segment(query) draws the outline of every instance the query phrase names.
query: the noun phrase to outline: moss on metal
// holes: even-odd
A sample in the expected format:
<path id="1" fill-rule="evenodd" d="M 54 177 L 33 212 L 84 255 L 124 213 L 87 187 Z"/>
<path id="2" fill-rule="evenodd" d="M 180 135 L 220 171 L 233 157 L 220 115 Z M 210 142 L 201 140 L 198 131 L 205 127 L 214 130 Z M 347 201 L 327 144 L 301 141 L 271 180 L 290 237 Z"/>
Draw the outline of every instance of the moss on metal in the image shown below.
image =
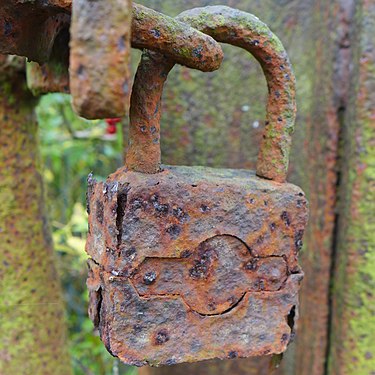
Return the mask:
<path id="1" fill-rule="evenodd" d="M 333 311 L 328 374 L 348 375 L 353 374 L 364 375 L 373 374 L 375 370 L 375 345 L 374 341 L 375 323 L 375 220 L 375 128 L 374 124 L 375 114 L 375 46 L 374 38 L 375 32 L 375 3 L 365 0 L 356 3 L 353 26 L 351 37 L 352 55 L 351 64 L 354 68 L 350 84 L 353 89 L 350 93 L 347 110 L 343 120 L 342 169 L 343 176 L 340 185 L 340 196 L 335 275 L 333 285 Z"/>
<path id="2" fill-rule="evenodd" d="M 71 372 L 65 337 L 64 308 L 58 277 L 54 262 L 51 239 L 43 202 L 43 189 L 38 148 L 37 126 L 33 113 L 35 100 L 27 90 L 24 73 L 24 67 L 20 70 L 12 65 L 6 57 L 0 56 L 0 70 L 7 73 L 0 78 L 0 255 L 1 302 L 0 307 L 0 358 L 2 374 L 69 375 Z"/>
<path id="3" fill-rule="evenodd" d="M 224 6 L 209 6 L 211 7 L 196 8 L 182 13 L 176 18 L 212 36 L 218 41 L 234 45 L 244 49 L 254 56 L 259 62 L 266 78 L 269 91 L 265 127 L 259 152 L 256 171 L 259 176 L 281 182 L 285 182 L 289 160 L 289 152 L 296 111 L 295 98 L 295 78 L 287 55 L 280 42 L 277 51 L 270 47 L 269 39 L 279 40 L 264 23 L 251 14 L 232 8 Z M 126 166 L 131 169 L 152 174 L 160 168 L 160 152 L 159 139 L 161 98 L 164 84 L 168 73 L 174 65 L 160 54 L 145 52 L 137 71 L 131 101 L 129 143 L 126 159 Z"/>

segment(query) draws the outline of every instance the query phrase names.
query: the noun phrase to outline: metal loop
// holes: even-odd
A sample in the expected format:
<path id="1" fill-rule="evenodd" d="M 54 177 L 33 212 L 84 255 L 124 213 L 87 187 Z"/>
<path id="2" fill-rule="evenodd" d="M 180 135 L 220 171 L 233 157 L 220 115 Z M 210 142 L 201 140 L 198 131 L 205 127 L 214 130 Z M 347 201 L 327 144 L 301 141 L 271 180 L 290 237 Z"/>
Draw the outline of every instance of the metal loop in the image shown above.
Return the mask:
<path id="1" fill-rule="evenodd" d="M 269 94 L 268 99 L 266 125 L 258 157 L 256 172 L 258 176 L 280 182 L 284 182 L 287 174 L 291 141 L 291 135 L 293 131 L 296 111 L 295 94 L 295 78 L 286 52 L 280 41 L 263 22 L 253 15 L 224 6 L 211 6 L 203 8 L 196 8 L 182 13 L 176 18 L 201 31 L 210 35 L 218 41 L 231 44 L 243 48 L 252 54 L 259 62 L 267 80 Z M 160 169 L 160 133 L 161 99 L 163 88 L 169 72 L 176 63 L 157 53 L 145 51 L 140 62 L 133 87 L 130 112 L 130 131 L 129 146 L 126 159 L 126 165 L 128 169 L 146 173 L 157 173 Z"/>
<path id="2" fill-rule="evenodd" d="M 15 0 L 0 0 L 0 19 L 6 20 L 4 33 L 0 33 L 0 53 L 24 56 L 31 60 L 41 64 L 49 61 L 52 50 L 56 37 L 63 28 L 69 29 L 71 14 L 71 0 L 50 0 L 30 2 L 22 2 Z M 132 47 L 140 49 L 148 48 L 162 53 L 180 63 L 189 67 L 205 71 L 211 71 L 219 68 L 223 57 L 222 51 L 218 43 L 210 37 L 173 18 L 133 2 L 132 9 L 132 27 L 131 43 Z M 194 39 L 195 47 L 191 48 L 189 43 Z"/>

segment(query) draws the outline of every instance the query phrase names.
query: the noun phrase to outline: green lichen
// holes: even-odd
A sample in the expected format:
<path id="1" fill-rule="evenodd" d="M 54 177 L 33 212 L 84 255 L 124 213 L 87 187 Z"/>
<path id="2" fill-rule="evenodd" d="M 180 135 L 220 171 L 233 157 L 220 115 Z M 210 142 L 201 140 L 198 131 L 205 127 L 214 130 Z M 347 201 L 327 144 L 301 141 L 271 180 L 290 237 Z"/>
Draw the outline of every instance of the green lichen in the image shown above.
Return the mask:
<path id="1" fill-rule="evenodd" d="M 31 374 L 40 375 L 49 374 L 70 375 L 71 369 L 65 339 L 64 306 L 54 262 L 51 240 L 43 203 L 43 190 L 37 136 L 37 127 L 33 115 L 35 101 L 25 87 L 23 72 L 16 71 L 8 82 L 0 82 L 0 202 L 0 269 L 1 281 L 0 330 L 3 334 L 0 343 L 1 373 L 26 375 Z"/>
<path id="2" fill-rule="evenodd" d="M 375 372 L 375 346 L 373 334 L 375 330 L 375 236 L 375 150 L 372 143 L 375 138 L 375 130 L 373 121 L 375 98 L 372 88 L 375 84 L 374 41 L 373 36 L 375 32 L 375 4 L 369 3 L 357 4 L 353 25 L 353 35 L 357 37 L 353 43 L 353 64 L 356 68 L 352 76 L 350 99 L 345 118 L 343 120 L 343 145 L 345 151 L 342 164 L 343 176 L 340 191 L 340 209 L 336 267 L 333 287 L 334 305 L 331 336 L 332 340 L 330 353 L 329 374 L 349 374 L 368 375 Z"/>

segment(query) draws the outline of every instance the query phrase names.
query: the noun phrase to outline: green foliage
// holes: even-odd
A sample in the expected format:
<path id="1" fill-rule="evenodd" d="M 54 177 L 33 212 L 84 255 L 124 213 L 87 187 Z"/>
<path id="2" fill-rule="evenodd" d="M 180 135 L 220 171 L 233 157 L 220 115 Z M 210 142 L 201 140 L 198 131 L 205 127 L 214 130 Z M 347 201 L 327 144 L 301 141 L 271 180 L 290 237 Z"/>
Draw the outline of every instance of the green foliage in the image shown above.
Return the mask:
<path id="1" fill-rule="evenodd" d="M 86 177 L 92 171 L 97 179 L 103 179 L 121 165 L 122 156 L 121 149 L 121 129 L 114 135 L 105 134 L 106 126 L 105 121 L 87 121 L 74 114 L 70 104 L 70 96 L 61 94 L 43 96 L 37 109 L 38 120 L 40 127 L 41 151 L 45 167 L 44 172 L 49 217 L 52 225 L 54 244 L 58 257 L 59 270 L 65 294 L 69 331 L 70 351 L 76 375 L 136 374 L 136 370 L 122 364 L 108 353 L 101 342 L 97 333 L 93 332 L 93 326 L 87 315 L 88 295 L 86 285 L 87 268 L 86 263 L 87 256 L 84 250 L 87 231 L 86 196 Z"/>
<path id="2" fill-rule="evenodd" d="M 75 202 L 85 202 L 86 182 L 87 175 L 92 171 L 96 176 L 105 178 L 109 173 L 114 171 L 121 163 L 121 141 L 120 136 L 105 135 L 105 121 L 88 121 L 75 115 L 70 104 L 70 96 L 61 94 L 43 96 L 37 109 L 38 121 L 40 125 L 41 145 L 42 155 L 45 165 L 44 177 L 48 184 L 48 198 L 53 201 L 51 219 L 64 223 L 69 222 Z"/>

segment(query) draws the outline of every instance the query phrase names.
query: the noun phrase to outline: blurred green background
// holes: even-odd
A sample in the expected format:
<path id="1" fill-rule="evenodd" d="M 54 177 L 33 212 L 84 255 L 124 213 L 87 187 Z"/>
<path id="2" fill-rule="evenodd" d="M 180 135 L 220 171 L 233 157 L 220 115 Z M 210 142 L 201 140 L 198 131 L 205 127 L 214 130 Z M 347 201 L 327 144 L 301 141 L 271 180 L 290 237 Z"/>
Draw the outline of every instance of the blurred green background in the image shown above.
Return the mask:
<path id="1" fill-rule="evenodd" d="M 37 115 L 40 127 L 41 150 L 44 163 L 44 172 L 49 218 L 53 233 L 54 244 L 57 255 L 58 268 L 62 282 L 67 306 L 67 318 L 69 329 L 69 347 L 75 374 L 80 375 L 102 374 L 125 375 L 136 374 L 137 370 L 122 364 L 108 353 L 97 335 L 93 334 L 93 326 L 87 315 L 88 293 L 86 287 L 87 268 L 86 263 L 87 256 L 84 250 L 87 230 L 86 198 L 87 176 L 92 170 L 98 180 L 106 178 L 109 173 L 119 167 L 122 159 L 121 144 L 121 125 L 115 134 L 108 134 L 105 121 L 87 121 L 75 115 L 70 105 L 70 96 L 61 94 L 52 94 L 43 97 L 37 108 Z"/>

